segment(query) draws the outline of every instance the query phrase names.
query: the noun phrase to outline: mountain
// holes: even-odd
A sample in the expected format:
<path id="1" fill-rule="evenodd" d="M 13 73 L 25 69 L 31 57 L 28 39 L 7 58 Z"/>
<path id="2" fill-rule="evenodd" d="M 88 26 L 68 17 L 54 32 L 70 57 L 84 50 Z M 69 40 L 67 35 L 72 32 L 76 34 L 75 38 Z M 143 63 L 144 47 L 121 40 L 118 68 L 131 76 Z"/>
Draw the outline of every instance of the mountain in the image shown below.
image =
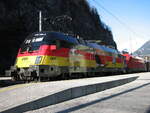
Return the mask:
<path id="1" fill-rule="evenodd" d="M 143 56 L 150 55 L 150 40 L 148 41 L 140 48 L 136 51 L 135 50 L 134 54 L 139 56 L 140 54 L 141 56 L 145 55 Z"/>
<path id="2" fill-rule="evenodd" d="M 38 14 L 41 9 L 44 20 L 43 18 L 43 30 L 46 31 L 59 31 L 67 33 L 75 34 L 80 36 L 87 40 L 101 40 L 104 44 L 115 47 L 116 49 L 116 43 L 114 42 L 112 33 L 108 26 L 105 25 L 101 20 L 95 8 L 91 8 L 88 3 L 87 0 L 0 0 L 0 49 L 1 53 L 0 58 L 0 73 L 4 73 L 4 70 L 8 69 L 8 68 L 14 63 L 17 52 L 21 44 L 24 40 L 26 36 L 33 32 L 39 31 L 38 30 L 38 23 L 39 19 Z M 62 16 L 60 15 L 67 15 L 67 16 L 72 18 L 72 21 L 69 21 L 66 19 L 59 21 L 58 17 Z M 52 24 L 52 23 L 57 20 L 57 21 L 56 25 Z"/>

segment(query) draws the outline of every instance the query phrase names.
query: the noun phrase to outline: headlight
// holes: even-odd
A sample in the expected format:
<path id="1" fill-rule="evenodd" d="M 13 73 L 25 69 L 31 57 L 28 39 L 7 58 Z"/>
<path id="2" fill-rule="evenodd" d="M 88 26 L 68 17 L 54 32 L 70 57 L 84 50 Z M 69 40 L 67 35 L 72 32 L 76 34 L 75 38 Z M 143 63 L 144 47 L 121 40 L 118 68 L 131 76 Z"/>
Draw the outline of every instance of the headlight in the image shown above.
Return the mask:
<path id="1" fill-rule="evenodd" d="M 42 59 L 42 56 L 37 56 L 35 62 L 35 64 L 40 64 Z"/>

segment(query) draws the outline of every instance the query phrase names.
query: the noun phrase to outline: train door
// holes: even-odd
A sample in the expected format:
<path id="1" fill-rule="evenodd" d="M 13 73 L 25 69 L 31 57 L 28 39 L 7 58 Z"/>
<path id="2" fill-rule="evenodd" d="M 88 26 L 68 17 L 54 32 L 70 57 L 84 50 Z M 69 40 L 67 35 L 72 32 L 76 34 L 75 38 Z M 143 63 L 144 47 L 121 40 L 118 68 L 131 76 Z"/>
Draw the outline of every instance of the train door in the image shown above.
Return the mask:
<path id="1" fill-rule="evenodd" d="M 87 70 L 86 66 L 86 62 L 84 54 L 83 54 L 81 49 L 81 45 L 78 45 L 74 46 L 74 47 L 70 49 L 69 56 L 70 67 L 69 68 L 70 73 L 80 73 L 88 71 Z"/>

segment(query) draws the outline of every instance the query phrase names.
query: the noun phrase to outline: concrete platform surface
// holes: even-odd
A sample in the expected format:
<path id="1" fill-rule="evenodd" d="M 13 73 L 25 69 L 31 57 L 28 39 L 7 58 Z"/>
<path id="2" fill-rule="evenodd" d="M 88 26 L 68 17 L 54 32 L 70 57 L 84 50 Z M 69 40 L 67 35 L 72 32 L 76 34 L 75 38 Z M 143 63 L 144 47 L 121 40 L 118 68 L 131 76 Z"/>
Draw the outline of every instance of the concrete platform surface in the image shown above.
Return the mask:
<path id="1" fill-rule="evenodd" d="M 106 90 L 101 92 L 78 98 L 69 101 L 63 102 L 58 104 L 45 107 L 31 111 L 27 111 L 26 113 L 150 113 L 150 73 L 140 73 L 140 77 L 136 80 L 132 82 L 121 86 Z"/>
<path id="2" fill-rule="evenodd" d="M 58 103 L 69 99 L 78 97 L 93 93 L 117 86 L 122 85 L 136 79 L 138 75 L 139 77 L 142 73 L 138 74 L 120 75 L 115 76 L 105 77 L 99 77 L 74 80 L 59 81 L 51 82 L 36 83 L 22 84 L 11 86 L 4 88 L 0 88 L 0 112 L 13 113 L 17 113 L 37 111 L 36 110 L 44 108 L 49 106 L 54 103 Z M 107 86 L 106 84 L 107 82 Z M 56 99 L 57 97 L 57 101 Z"/>

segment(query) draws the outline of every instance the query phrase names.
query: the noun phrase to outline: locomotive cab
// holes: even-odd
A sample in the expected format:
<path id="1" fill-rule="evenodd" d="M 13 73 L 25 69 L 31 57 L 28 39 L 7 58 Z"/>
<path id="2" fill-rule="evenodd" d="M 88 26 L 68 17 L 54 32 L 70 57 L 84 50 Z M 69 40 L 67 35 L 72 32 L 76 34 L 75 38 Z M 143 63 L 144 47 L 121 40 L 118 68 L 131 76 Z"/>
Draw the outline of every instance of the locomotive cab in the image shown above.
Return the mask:
<path id="1" fill-rule="evenodd" d="M 60 42 L 61 40 L 58 33 L 52 32 L 41 32 L 37 33 L 34 33 L 27 37 L 23 43 L 22 44 L 18 52 L 18 54 L 16 60 L 15 65 L 11 67 L 10 74 L 14 79 L 19 80 L 25 80 L 29 79 L 30 80 L 35 78 L 46 77 L 52 77 L 57 76 L 61 74 L 59 66 L 63 64 L 68 65 L 67 61 L 65 57 L 66 55 L 67 57 L 67 49 L 63 50 L 62 46 L 62 45 Z M 62 60 L 63 58 L 63 62 Z M 63 54 L 62 52 L 63 51 Z"/>

